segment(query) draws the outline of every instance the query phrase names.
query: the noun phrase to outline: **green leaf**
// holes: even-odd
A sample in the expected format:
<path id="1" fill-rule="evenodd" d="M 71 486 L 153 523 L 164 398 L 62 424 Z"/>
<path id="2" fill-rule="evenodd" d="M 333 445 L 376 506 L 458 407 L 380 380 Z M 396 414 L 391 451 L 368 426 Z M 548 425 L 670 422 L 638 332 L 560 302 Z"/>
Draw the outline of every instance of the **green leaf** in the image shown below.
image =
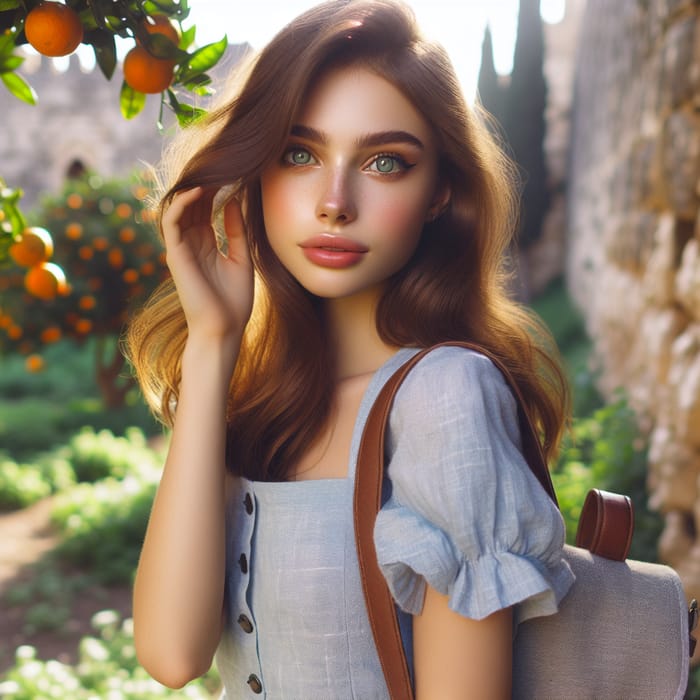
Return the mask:
<path id="1" fill-rule="evenodd" d="M 196 26 L 193 26 L 182 32 L 181 36 L 180 45 L 181 48 L 186 50 L 194 43 L 196 32 Z"/>
<path id="2" fill-rule="evenodd" d="M 208 74 L 204 73 L 199 73 L 191 78 L 183 85 L 189 90 L 194 90 L 211 84 L 212 80 Z"/>
<path id="3" fill-rule="evenodd" d="M 0 73 L 8 72 L 16 70 L 24 61 L 23 57 L 12 55 L 4 57 L 0 55 Z"/>
<path id="4" fill-rule="evenodd" d="M 137 91 L 132 88 L 125 82 L 123 82 L 120 95 L 120 107 L 122 115 L 125 119 L 130 120 L 139 114 L 145 106 L 146 102 L 146 95 Z"/>
<path id="5" fill-rule="evenodd" d="M 6 33 L 0 33 L 0 54 L 10 54 L 14 51 L 15 45 L 15 33 L 11 32 Z"/>
<path id="6" fill-rule="evenodd" d="M 96 62 L 104 76 L 110 81 L 116 68 L 117 62 L 116 46 L 114 36 L 111 32 L 104 30 L 95 30 L 86 34 L 84 43 L 92 45 L 95 56 Z"/>
<path id="7" fill-rule="evenodd" d="M 10 92 L 19 99 L 31 105 L 35 105 L 37 101 L 37 95 L 31 86 L 20 76 L 15 73 L 0 73 L 0 78 Z"/>
<path id="8" fill-rule="evenodd" d="M 183 127 L 188 127 L 201 118 L 206 114 L 205 110 L 181 103 L 180 104 L 176 112 L 178 123 Z"/>
<path id="9" fill-rule="evenodd" d="M 0 12 L 5 11 L 12 10 L 16 9 L 20 7 L 20 0 L 0 0 Z"/>
<path id="10" fill-rule="evenodd" d="M 171 59 L 179 61 L 188 56 L 185 52 L 181 51 L 164 35 L 156 33 L 150 34 L 146 32 L 145 41 L 142 42 L 149 52 L 154 56 L 161 59 Z"/>
<path id="11" fill-rule="evenodd" d="M 188 74 L 194 75 L 208 70 L 214 66 L 220 59 L 223 55 L 227 47 L 228 43 L 227 37 L 225 35 L 220 41 L 206 45 L 193 53 L 186 66 Z"/>
<path id="12" fill-rule="evenodd" d="M 179 2 L 175 2 L 171 0 L 147 0 L 141 4 L 143 10 L 148 14 L 167 14 L 171 19 L 176 17 L 180 20 L 186 18 L 189 13 L 189 9 L 185 0 Z"/>

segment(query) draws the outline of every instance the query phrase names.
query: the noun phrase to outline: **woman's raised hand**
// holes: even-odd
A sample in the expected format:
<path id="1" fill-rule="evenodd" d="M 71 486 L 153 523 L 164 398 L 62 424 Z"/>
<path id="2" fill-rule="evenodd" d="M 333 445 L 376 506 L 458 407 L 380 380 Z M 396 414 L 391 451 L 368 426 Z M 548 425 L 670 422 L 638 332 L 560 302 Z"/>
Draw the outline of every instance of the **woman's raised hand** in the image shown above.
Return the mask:
<path id="1" fill-rule="evenodd" d="M 166 247 L 167 263 L 172 274 L 187 321 L 189 336 L 198 335 L 210 341 L 240 338 L 251 313 L 253 300 L 253 271 L 246 239 L 243 219 L 238 201 L 233 199 L 224 207 L 224 227 L 227 240 L 227 254 L 223 255 L 218 249 L 212 220 L 215 191 L 198 187 L 176 194 L 162 217 L 162 227 Z"/>

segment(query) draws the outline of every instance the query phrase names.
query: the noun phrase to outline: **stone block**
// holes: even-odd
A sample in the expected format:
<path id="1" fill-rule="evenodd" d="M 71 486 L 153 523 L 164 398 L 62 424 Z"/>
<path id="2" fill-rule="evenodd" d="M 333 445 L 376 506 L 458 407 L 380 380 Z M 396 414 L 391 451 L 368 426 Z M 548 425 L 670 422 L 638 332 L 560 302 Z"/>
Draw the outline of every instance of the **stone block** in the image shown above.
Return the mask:
<path id="1" fill-rule="evenodd" d="M 648 259 L 643 283 L 645 297 L 648 302 L 658 307 L 671 306 L 675 299 L 676 242 L 675 235 L 676 221 L 674 216 L 669 213 L 663 213 L 659 218 L 654 237 L 654 247 Z"/>
<path id="2" fill-rule="evenodd" d="M 700 177 L 700 119 L 689 111 L 681 111 L 671 114 L 665 122 L 663 128 L 662 164 L 663 180 L 665 184 L 665 198 L 673 212 L 680 218 L 694 220 L 700 203 L 697 190 L 697 184 Z"/>
<path id="3" fill-rule="evenodd" d="M 700 473 L 700 454 L 678 440 L 677 434 L 673 427 L 660 425 L 653 430 L 650 437 L 649 458 L 649 505 L 652 509 L 664 512 L 675 511 L 692 512 L 696 504 L 698 495 L 698 477 Z"/>
<path id="4" fill-rule="evenodd" d="M 700 451 L 700 354 L 688 365 L 684 374 L 683 381 L 676 386 L 676 429 L 678 439 Z"/>
<path id="5" fill-rule="evenodd" d="M 681 263 L 675 281 L 676 297 L 687 312 L 696 321 L 700 321 L 700 241 L 696 238 L 692 238 L 684 247 L 681 259 Z"/>
<path id="6" fill-rule="evenodd" d="M 687 325 L 687 318 L 683 313 L 672 307 L 661 309 L 651 307 L 646 309 L 641 324 L 640 335 L 645 341 L 639 345 L 645 347 L 646 363 L 649 369 L 649 383 L 648 390 L 651 396 L 657 396 L 659 388 L 666 384 L 671 365 L 671 347 L 676 338 L 680 335 Z"/>
<path id="7" fill-rule="evenodd" d="M 695 541 L 693 537 L 691 528 L 692 522 L 687 513 L 676 511 L 671 511 L 664 516 L 664 527 L 659 540 L 658 550 L 661 560 L 671 566 L 677 566 L 688 557 Z"/>
<path id="8" fill-rule="evenodd" d="M 651 213 L 642 211 L 634 212 L 620 219 L 619 224 L 606 232 L 605 243 L 607 261 L 637 276 L 642 274 L 653 251 L 657 222 L 656 216 Z"/>
<path id="9" fill-rule="evenodd" d="M 668 91 L 668 105 L 674 110 L 685 102 L 692 100 L 697 93 L 700 82 L 700 68 L 696 51 L 698 28 L 698 20 L 693 14 L 675 22 L 669 27 L 664 36 L 662 53 L 663 57 L 663 89 Z"/>
<path id="10" fill-rule="evenodd" d="M 673 343 L 671 349 L 671 368 L 668 375 L 668 384 L 671 404 L 668 408 L 668 418 L 672 421 L 674 432 L 679 444 L 693 450 L 700 451 L 700 324 L 691 324 L 685 330 Z"/>

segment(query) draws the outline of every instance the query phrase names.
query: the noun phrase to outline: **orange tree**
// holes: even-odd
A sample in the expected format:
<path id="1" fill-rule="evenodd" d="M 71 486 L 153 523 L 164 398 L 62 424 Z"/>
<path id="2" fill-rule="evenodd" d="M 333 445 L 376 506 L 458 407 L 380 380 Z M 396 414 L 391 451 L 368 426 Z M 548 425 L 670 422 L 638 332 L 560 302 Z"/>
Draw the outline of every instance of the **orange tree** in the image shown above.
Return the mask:
<path id="1" fill-rule="evenodd" d="M 90 172 L 83 177 L 69 181 L 60 195 L 44 199 L 35 220 L 52 233 L 53 247 L 51 262 L 33 261 L 31 267 L 20 266 L 13 259 L 23 260 L 21 254 L 10 255 L 10 262 L 0 269 L 0 351 L 16 351 L 27 356 L 27 369 L 32 370 L 42 369 L 41 349 L 64 338 L 80 344 L 94 338 L 96 354 L 96 377 L 105 405 L 114 407 L 122 404 L 132 382 L 125 377 L 124 359 L 118 348 L 118 339 L 130 309 L 143 303 L 145 299 L 167 275 L 163 250 L 152 221 L 153 213 L 143 202 L 149 191 L 143 184 L 103 180 Z M 50 265 L 60 266 L 66 273 L 67 285 L 54 285 L 48 275 L 35 286 L 30 283 L 30 274 Z"/>
<path id="2" fill-rule="evenodd" d="M 210 78 L 207 73 L 219 60 L 227 48 L 226 36 L 219 41 L 197 48 L 195 42 L 196 27 L 182 28 L 190 12 L 188 0 L 66 0 L 59 2 L 44 0 L 0 0 L 0 81 L 16 98 L 33 105 L 38 100 L 35 91 L 17 71 L 25 59 L 16 49 L 28 43 L 44 56 L 58 56 L 71 54 L 81 43 L 91 47 L 100 70 L 109 81 L 115 75 L 118 65 L 115 37 L 121 37 L 134 43 L 124 60 L 120 104 L 121 113 L 129 120 L 144 109 L 147 94 L 161 93 L 161 121 L 164 108 L 171 108 L 181 125 L 186 125 L 200 117 L 203 111 L 187 101 L 187 95 L 207 95 Z M 0 177 L 0 263 L 6 260 L 8 248 L 26 226 L 19 204 L 20 191 L 7 187 Z"/>

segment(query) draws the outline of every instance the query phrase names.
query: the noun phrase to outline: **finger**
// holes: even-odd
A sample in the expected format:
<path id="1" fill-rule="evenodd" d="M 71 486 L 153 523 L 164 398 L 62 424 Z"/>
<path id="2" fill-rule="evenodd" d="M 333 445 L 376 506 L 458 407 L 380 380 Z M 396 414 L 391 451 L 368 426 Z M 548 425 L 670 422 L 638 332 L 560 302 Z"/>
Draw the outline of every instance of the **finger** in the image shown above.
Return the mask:
<path id="1" fill-rule="evenodd" d="M 224 228 L 227 240 L 228 252 L 228 257 L 233 260 L 241 262 L 249 262 L 250 256 L 246 234 L 245 225 L 242 214 L 240 203 L 236 198 L 232 198 L 225 206 L 224 211 Z"/>
<path id="2" fill-rule="evenodd" d="M 176 193 L 167 207 L 162 217 L 161 224 L 166 242 L 171 244 L 180 242 L 182 230 L 187 226 L 184 220 L 187 211 L 196 201 L 202 197 L 204 190 L 200 187 L 194 188 Z"/>

